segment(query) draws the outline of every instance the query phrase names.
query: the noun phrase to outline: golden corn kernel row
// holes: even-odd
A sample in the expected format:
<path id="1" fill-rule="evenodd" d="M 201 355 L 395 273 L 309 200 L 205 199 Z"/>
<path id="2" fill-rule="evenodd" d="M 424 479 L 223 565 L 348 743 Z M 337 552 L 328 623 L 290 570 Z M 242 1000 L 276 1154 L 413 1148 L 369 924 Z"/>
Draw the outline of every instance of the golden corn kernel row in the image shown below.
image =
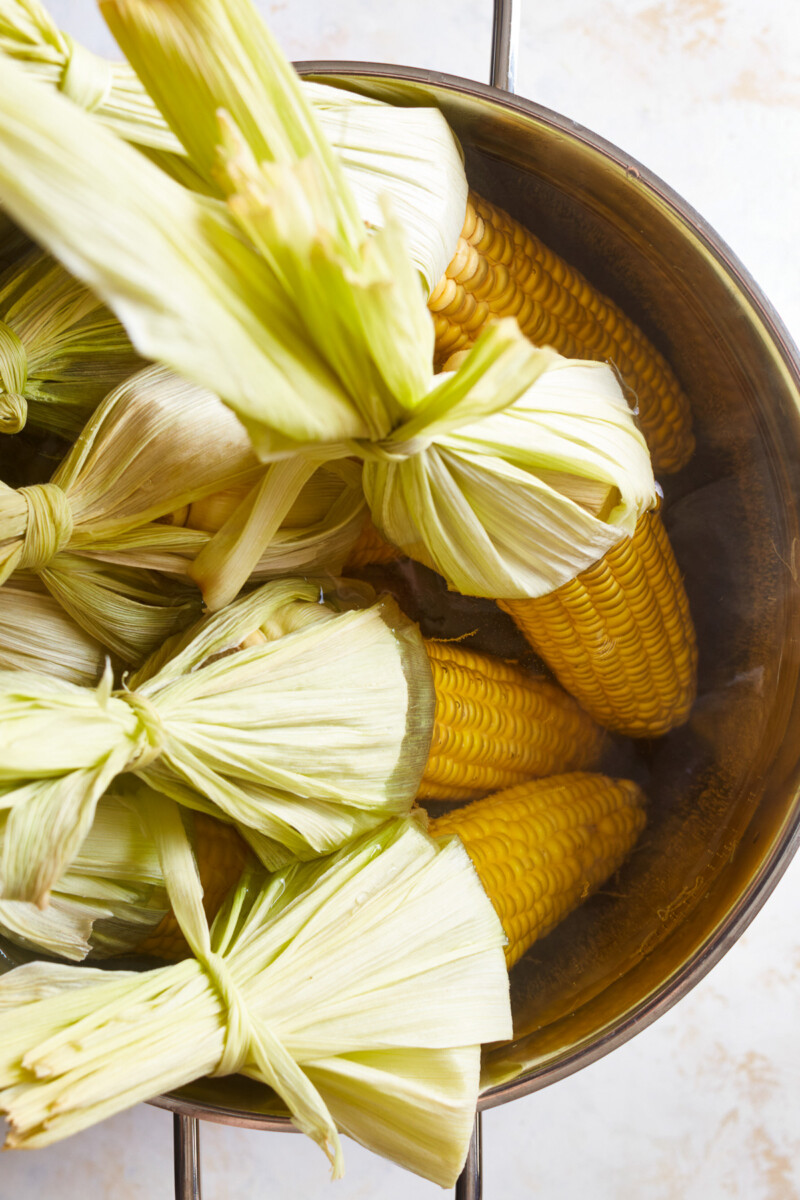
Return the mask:
<path id="1" fill-rule="evenodd" d="M 642 515 L 632 536 L 611 549 L 601 561 L 547 596 L 532 600 L 503 600 L 497 602 L 514 620 L 536 652 L 546 661 L 564 687 L 602 726 L 633 737 L 656 737 L 685 721 L 695 696 L 697 657 L 696 639 L 683 582 L 658 511 Z"/>
<path id="2" fill-rule="evenodd" d="M 228 892 L 238 880 L 251 855 L 250 850 L 235 828 L 196 811 L 193 815 L 193 846 L 203 891 L 203 907 L 209 923 L 213 921 Z M 177 961 L 190 956 L 190 950 L 171 909 L 159 924 L 137 948 L 137 953 L 145 954 L 171 961 Z"/>
<path id="3" fill-rule="evenodd" d="M 432 820 L 428 831 L 436 837 L 459 835 L 507 934 L 506 961 L 510 969 L 534 941 L 543 936 L 621 866 L 645 824 L 644 795 L 633 782 L 577 772 L 528 782 Z"/>
<path id="4" fill-rule="evenodd" d="M 344 569 L 345 573 L 350 570 L 355 570 L 371 564 L 384 564 L 395 561 L 403 556 L 402 552 L 383 537 L 373 523 L 368 515 L 356 540 L 350 551 Z"/>
<path id="5" fill-rule="evenodd" d="M 694 448 L 689 402 L 670 366 L 632 321 L 612 302 L 509 215 L 472 193 L 469 198 L 463 230 L 455 255 L 428 302 L 436 331 L 436 362 L 440 367 L 452 354 L 472 345 L 487 322 L 494 317 L 515 316 L 524 334 L 538 345 L 549 345 L 566 357 L 612 362 L 636 398 L 640 422 L 657 474 L 677 471 L 689 460 Z"/>
<path id="6" fill-rule="evenodd" d="M 418 795 L 422 799 L 465 800 L 495 789 L 509 787 L 531 777 L 578 769 L 596 761 L 603 735 L 587 715 L 556 685 L 494 658 L 463 648 L 460 644 L 425 641 L 436 691 L 435 721 L 429 758 Z"/>

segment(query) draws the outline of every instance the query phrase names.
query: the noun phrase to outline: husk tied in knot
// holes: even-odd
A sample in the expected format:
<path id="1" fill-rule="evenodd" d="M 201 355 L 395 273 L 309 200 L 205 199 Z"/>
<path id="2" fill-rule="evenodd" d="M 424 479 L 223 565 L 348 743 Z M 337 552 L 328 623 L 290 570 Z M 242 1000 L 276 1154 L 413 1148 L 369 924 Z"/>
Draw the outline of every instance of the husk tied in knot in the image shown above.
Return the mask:
<path id="1" fill-rule="evenodd" d="M 73 513 L 67 496 L 61 487 L 51 482 L 13 489 L 0 484 L 0 584 L 15 570 L 42 571 L 71 540 L 73 529 Z"/>

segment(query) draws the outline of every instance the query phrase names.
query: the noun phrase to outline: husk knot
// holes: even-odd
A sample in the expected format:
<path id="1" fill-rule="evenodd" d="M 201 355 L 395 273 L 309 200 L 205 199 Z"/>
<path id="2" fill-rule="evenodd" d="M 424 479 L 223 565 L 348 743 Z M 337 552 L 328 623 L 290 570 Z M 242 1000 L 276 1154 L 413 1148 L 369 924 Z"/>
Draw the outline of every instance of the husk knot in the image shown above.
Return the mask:
<path id="1" fill-rule="evenodd" d="M 251 1020 L 239 988 L 233 978 L 225 957 L 212 951 L 197 956 L 220 996 L 227 1011 L 223 1054 L 213 1075 L 224 1076 L 239 1073 L 251 1059 L 250 1044 Z"/>
<path id="2" fill-rule="evenodd" d="M 139 771 L 150 765 L 159 758 L 165 745 L 166 737 L 160 714 L 154 704 L 139 693 L 124 690 L 116 693 L 118 697 L 124 700 L 133 710 L 140 722 L 140 731 L 144 738 L 139 740 L 134 754 L 128 763 L 127 771 Z"/>
<path id="3" fill-rule="evenodd" d="M 433 439 L 425 436 L 416 436 L 404 440 L 390 436 L 386 438 L 374 441 L 366 439 L 353 439 L 349 444 L 354 454 L 358 455 L 362 460 L 383 463 L 401 462 L 423 452 L 430 446 Z"/>
<path id="4" fill-rule="evenodd" d="M 37 571 L 45 567 L 57 553 L 69 543 L 73 528 L 73 515 L 67 496 L 61 487 L 53 483 L 44 483 L 19 488 L 18 493 L 25 500 L 27 507 L 27 522 L 23 538 L 21 554 L 17 565 L 19 569 Z"/>
<path id="5" fill-rule="evenodd" d="M 0 393 L 0 431 L 11 434 L 18 432 L 24 427 L 27 417 L 27 403 L 24 392 L 27 381 L 28 358 L 24 345 L 14 330 L 4 322 L 0 320 Z"/>
<path id="6" fill-rule="evenodd" d="M 63 34 L 67 55 L 59 86 L 60 90 L 75 104 L 90 112 L 100 107 L 108 98 L 113 86 L 112 68 L 111 63 L 97 56 L 83 46 L 76 42 L 68 34 Z"/>

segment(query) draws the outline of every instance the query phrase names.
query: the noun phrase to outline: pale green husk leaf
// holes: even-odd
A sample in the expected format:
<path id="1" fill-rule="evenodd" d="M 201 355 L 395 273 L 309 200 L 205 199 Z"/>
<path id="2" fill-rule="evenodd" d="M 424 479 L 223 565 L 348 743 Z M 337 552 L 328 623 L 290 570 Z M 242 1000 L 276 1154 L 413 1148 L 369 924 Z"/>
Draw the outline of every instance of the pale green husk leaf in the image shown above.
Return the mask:
<path id="1" fill-rule="evenodd" d="M 118 320 L 84 285 L 72 278 L 59 263 L 36 251 L 6 271 L 0 283 L 0 432 L 15 433 L 26 424 L 65 436 L 76 436 L 89 416 L 108 391 L 143 366 Z"/>
<path id="2" fill-rule="evenodd" d="M 384 220 L 379 198 L 389 196 L 406 235 L 409 254 L 431 292 L 454 255 L 466 211 L 467 185 L 458 144 L 441 113 L 433 108 L 396 108 L 346 90 L 303 81 L 301 87 L 351 186 L 361 220 L 370 228 L 380 228 Z M 185 157 L 185 150 L 127 63 L 104 63 L 59 30 L 36 0 L 0 0 L 0 48 L 38 79 L 60 89 L 123 138 L 157 153 L 155 161 L 181 181 L 215 193 L 218 189 L 212 175 L 201 176 Z"/>
<path id="3" fill-rule="evenodd" d="M 252 845 L 268 864 L 328 851 L 389 815 L 406 812 L 412 803 L 427 759 L 433 719 L 433 686 L 421 636 L 389 600 L 340 612 L 324 602 L 319 584 L 293 580 L 270 583 L 165 646 L 120 692 L 111 693 L 107 677 L 95 691 L 31 673 L 0 671 L 0 808 L 7 811 L 1 872 L 3 898 L 43 902 L 78 850 L 92 822 L 97 800 L 116 775 L 130 770 L 158 792 L 253 830 Z M 240 643 L 263 625 L 268 640 L 241 650 Z M 352 588 L 348 604 L 364 602 Z"/>
<path id="4" fill-rule="evenodd" d="M 0 901 L 0 931 L 18 945 L 80 962 L 90 953 L 98 957 L 130 952 L 164 916 L 170 905 L 164 885 L 163 873 L 153 839 L 145 828 L 134 804 L 124 797 L 107 795 L 99 803 L 86 838 L 68 870 L 60 878 L 45 910 L 25 901 Z"/>
<path id="5" fill-rule="evenodd" d="M 147 367 L 112 391 L 97 409 L 49 483 L 15 491 L 0 483 L 0 581 L 20 569 L 33 569 L 66 610 L 86 631 L 127 662 L 137 662 L 199 609 L 200 597 L 187 579 L 179 584 L 138 568 L 144 565 L 130 549 L 118 567 L 72 554 L 101 537 L 113 549 L 115 536 L 150 523 L 172 510 L 226 486 L 254 481 L 263 470 L 253 454 L 245 431 L 233 413 L 212 394 L 189 383 L 164 367 Z"/>
<path id="6" fill-rule="evenodd" d="M 371 239 L 367 234 L 348 184 L 296 77 L 250 0 L 196 0 L 177 6 L 152 6 L 139 0 L 110 0 L 101 6 L 110 28 L 196 165 L 215 175 L 239 224 L 272 269 L 311 337 L 368 423 L 371 437 L 378 436 L 424 394 L 433 352 L 433 326 L 399 226 L 392 218 Z M 258 429 L 250 429 L 258 448 Z"/>
<path id="7" fill-rule="evenodd" d="M 509 355 L 491 357 L 506 338 L 503 323 L 494 324 L 473 352 L 480 366 L 475 385 L 469 387 L 469 359 L 460 372 L 435 384 L 427 406 L 386 441 L 387 450 L 395 440 L 417 451 L 395 461 L 365 460 L 363 483 L 373 520 L 384 536 L 411 556 L 442 574 L 453 588 L 467 595 L 522 598 L 546 595 L 600 559 L 610 547 L 633 532 L 638 518 L 656 503 L 655 486 L 647 447 L 633 420 L 614 372 L 605 365 L 551 357 L 540 375 L 520 396 L 521 371 L 504 369 Z M 598 514 L 591 509 L 591 497 L 609 498 L 609 511 Z M 489 393 L 496 410 L 480 417 L 480 395 Z"/>
<path id="8" fill-rule="evenodd" d="M 182 155 L 182 149 L 129 65 L 123 62 L 106 62 L 59 29 L 39 0 L 0 0 L 0 50 L 16 61 L 39 80 L 60 89 L 70 100 L 91 112 L 123 138 L 134 140 L 140 145 L 177 156 Z"/>
<path id="9" fill-rule="evenodd" d="M 69 617 L 63 608 L 47 591 L 35 576 L 24 575 L 15 577 L 0 589 L 0 669 L 31 670 L 54 675 L 73 683 L 89 686 L 98 682 L 103 672 L 105 657 L 104 648 Z"/>
<path id="10" fill-rule="evenodd" d="M 228 215 L 217 204 L 193 195 L 67 100 L 25 76 L 10 60 L 0 74 L 0 198 L 13 217 L 115 310 L 140 354 L 163 362 L 222 396 L 245 420 L 259 420 L 269 411 L 269 429 L 263 428 L 259 450 L 266 456 L 285 453 L 300 443 L 366 435 L 367 428 L 328 366 L 323 362 L 266 263 L 245 241 Z"/>
<path id="11" fill-rule="evenodd" d="M 166 368 L 153 366 L 139 372 L 113 391 L 97 409 L 48 485 L 15 491 L 0 483 L 0 580 L 18 569 L 37 569 L 49 589 L 84 628 L 127 662 L 139 660 L 199 606 L 200 599 L 188 577 L 196 558 L 209 554 L 210 535 L 199 531 L 175 530 L 152 522 L 220 490 L 259 485 L 269 519 L 268 537 L 241 539 L 238 550 L 246 559 L 240 582 L 253 575 L 257 580 L 295 570 L 340 570 L 365 508 L 357 467 L 351 463 L 333 464 L 315 475 L 315 461 L 302 459 L 276 463 L 273 472 L 294 473 L 296 461 L 301 469 L 291 488 L 281 487 L 255 458 L 246 431 L 233 413 L 215 395 L 182 379 Z M 317 510 L 309 526 L 297 528 L 293 501 L 299 488 L 298 505 Z M 183 577 L 183 587 L 146 573 L 154 569 Z"/>
<path id="12" fill-rule="evenodd" d="M 59 550 L 77 549 L 100 536 L 107 536 L 148 523 L 197 498 L 239 482 L 252 482 L 262 473 L 243 428 L 231 411 L 213 394 L 190 383 L 163 367 L 151 366 L 130 377 L 104 399 L 47 485 L 16 491 L 0 484 L 0 552 L 6 576 L 16 569 L 42 569 Z"/>
<path id="13" fill-rule="evenodd" d="M 180 824 L 160 815 L 160 850 L 170 865 L 170 897 L 198 959 L 137 976 L 31 964 L 0 980 L 0 1004 L 15 1016 L 0 1031 L 0 1107 L 10 1115 L 12 1145 L 45 1145 L 129 1105 L 207 1074 L 239 1070 L 274 1087 L 290 1107 L 294 1121 L 324 1147 L 338 1176 L 343 1165 L 335 1120 L 358 1140 L 443 1186 L 452 1186 L 466 1155 L 477 1098 L 480 1042 L 509 1038 L 511 1027 L 501 927 L 460 842 L 435 843 L 412 821 L 394 821 L 327 860 L 292 867 L 262 883 L 247 876 L 207 935 L 192 862 Z"/>
<path id="14" fill-rule="evenodd" d="M 125 664 L 137 666 L 171 635 L 195 619 L 201 613 L 201 597 L 194 587 L 180 579 L 166 577 L 157 571 L 94 559 L 81 555 L 61 552 L 37 576 L 61 606 L 83 630 Z"/>

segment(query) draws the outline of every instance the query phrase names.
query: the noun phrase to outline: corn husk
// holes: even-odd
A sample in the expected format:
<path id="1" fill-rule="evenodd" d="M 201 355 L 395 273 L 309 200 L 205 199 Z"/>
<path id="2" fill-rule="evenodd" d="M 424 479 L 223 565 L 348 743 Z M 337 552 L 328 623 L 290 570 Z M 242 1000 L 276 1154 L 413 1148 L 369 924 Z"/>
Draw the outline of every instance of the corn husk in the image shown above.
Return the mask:
<path id="1" fill-rule="evenodd" d="M 258 479 L 263 473 L 240 422 L 215 396 L 182 380 L 164 368 L 147 367 L 106 397 L 49 483 L 16 490 L 0 485 L 0 581 L 16 570 L 36 570 L 48 588 L 83 627 L 128 662 L 137 661 L 174 630 L 183 613 L 200 603 L 188 578 L 181 588 L 139 570 L 167 570 L 185 577 L 195 556 L 210 542 L 207 534 L 185 537 L 181 531 L 151 524 L 155 519 L 222 487 Z M 316 521 L 306 527 L 291 526 L 253 566 L 257 577 L 285 573 L 288 569 L 340 568 L 364 505 L 357 472 L 351 463 L 327 471 L 320 484 L 307 480 L 307 496 L 332 495 L 330 506 L 317 505 Z M 278 530 L 295 494 L 281 487 L 282 464 L 275 464 L 264 490 L 269 492 L 269 518 Z M 302 463 L 299 486 L 315 468 Z"/>
<path id="2" fill-rule="evenodd" d="M 96 684 L 103 674 L 106 652 L 99 642 L 80 628 L 35 577 L 23 575 L 15 578 L 0 590 L 0 669 L 31 670 L 54 675 L 73 683 L 88 686 Z"/>
<path id="3" fill-rule="evenodd" d="M 632 532 L 639 516 L 656 501 L 648 453 L 610 368 L 585 369 L 532 352 L 513 326 L 493 330 L 449 379 L 432 383 L 428 343 L 418 336 L 403 343 L 396 331 L 422 325 L 421 298 L 398 281 L 389 314 L 357 290 L 367 282 L 343 263 L 356 261 L 363 242 L 340 211 L 344 198 L 334 188 L 323 150 L 307 131 L 308 113 L 293 123 L 284 113 L 299 100 L 287 74 L 283 90 L 261 86 L 256 63 L 271 63 L 270 80 L 278 75 L 278 55 L 267 34 L 245 35 L 254 14 L 246 0 L 225 4 L 202 0 L 158 17 L 137 2 L 109 0 L 102 6 L 109 22 L 158 104 L 197 161 L 215 145 L 217 112 L 222 106 L 231 116 L 214 160 L 232 212 L 265 259 L 272 262 L 305 319 L 310 334 L 356 397 L 359 379 L 369 379 L 376 394 L 383 384 L 385 399 L 371 419 L 378 436 L 350 447 L 365 457 L 364 488 L 377 526 L 398 546 L 444 574 L 451 585 L 473 595 L 533 596 L 552 590 L 603 556 L 608 548 Z M 216 562 L 206 553 L 193 572 L 211 606 L 224 603 L 231 593 L 215 586 L 233 560 L 223 552 Z M 402 258 L 402 248 L 391 245 L 391 228 L 380 242 L 387 263 Z M 312 289 L 304 265 L 313 261 L 319 292 Z"/>
<path id="4" fill-rule="evenodd" d="M 62 552 L 57 554 L 48 565 L 40 570 L 37 577 L 80 628 L 125 664 L 137 666 L 170 636 L 197 618 L 202 606 L 200 596 L 195 588 L 181 579 L 165 577 L 157 571 L 96 560 L 83 555 Z"/>
<path id="5" fill-rule="evenodd" d="M 188 962 L 139 975 L 31 963 L 0 980 L 0 1003 L 6 1016 L 0 1034 L 0 1107 L 9 1114 L 11 1146 L 43 1146 L 142 1099 L 173 1089 L 204 1074 L 241 1071 L 275 1089 L 288 1106 L 295 1124 L 324 1148 L 338 1177 L 343 1165 L 337 1126 L 366 1145 L 444 1186 L 452 1186 L 466 1156 L 478 1093 L 480 1042 L 510 1037 L 511 1023 L 500 925 L 459 842 L 438 845 L 409 820 L 392 822 L 326 861 L 292 867 L 270 879 L 245 878 L 209 934 L 202 912 L 197 877 L 179 818 L 162 810 L 154 818 L 172 901 L 196 957 Z"/>
<path id="6" fill-rule="evenodd" d="M 0 51 L 17 62 L 36 79 L 59 90 L 76 105 L 92 113 L 119 136 L 134 141 L 155 162 L 187 186 L 204 190 L 204 181 L 191 167 L 180 145 L 143 89 L 139 80 L 127 63 L 108 61 L 96 55 L 59 28 L 38 0 L 0 0 Z"/>
<path id="7" fill-rule="evenodd" d="M 88 834 L 70 867 L 61 877 L 46 909 L 24 901 L 0 901 L 0 931 L 14 943 L 25 948 L 79 962 L 89 955 L 104 957 L 131 952 L 161 920 L 170 907 L 156 845 L 132 802 L 121 795 L 107 795 L 100 801 Z"/>
<path id="8" fill-rule="evenodd" d="M 467 391 L 446 409 L 449 386 L 458 389 L 458 374 L 432 391 L 429 405 L 384 443 L 431 439 L 425 448 L 392 462 L 389 455 L 364 461 L 363 483 L 373 522 L 388 541 L 445 577 L 451 587 L 467 595 L 525 598 L 546 595 L 603 557 L 609 548 L 633 533 L 639 517 L 657 502 L 648 449 L 633 421 L 615 372 L 604 364 L 554 358 L 532 386 L 507 407 L 473 421 L 468 414 L 476 393 Z M 517 383 L 489 365 L 477 385 L 499 398 Z M 504 336 L 497 325 L 492 333 Z"/>
<path id="9" fill-rule="evenodd" d="M 320 466 L 303 487 L 271 541 L 256 560 L 249 574 L 250 582 L 258 582 L 299 572 L 338 575 L 363 523 L 366 506 L 361 485 L 361 467 L 348 459 Z M 149 524 L 107 538 L 99 537 L 81 548 L 81 560 L 149 568 L 171 576 L 186 577 L 194 561 L 209 544 L 213 533 L 224 527 L 251 491 L 246 485 L 223 490 L 181 508 L 163 519 L 163 523 Z"/>
<path id="10" fill-rule="evenodd" d="M 97 562 L 69 554 L 59 554 L 50 567 L 35 575 L 28 572 L 15 573 L 0 591 L 0 668 L 38 671 L 86 686 L 99 682 L 109 652 L 124 665 L 140 665 L 164 640 L 199 617 L 201 602 L 196 590 L 178 580 L 165 578 L 156 572 Z"/>
<path id="11" fill-rule="evenodd" d="M 317 427 L 302 442 L 295 404 L 290 428 L 281 396 L 267 408 L 221 389 L 245 423 L 259 457 L 269 458 L 288 449 L 290 435 L 303 457 L 350 452 L 366 459 L 365 484 L 376 523 L 408 552 L 442 570 L 451 585 L 484 595 L 533 596 L 567 581 L 619 541 L 656 498 L 648 454 L 628 410 L 621 407 L 605 372 L 585 373 L 597 404 L 550 400 L 551 414 L 524 398 L 538 377 L 560 360 L 529 345 L 513 322 L 498 322 L 486 331 L 450 379 L 432 380 L 432 327 L 397 225 L 388 219 L 383 230 L 368 240 L 344 179 L 287 64 L 246 0 L 194 0 L 175 8 L 131 3 L 103 6 L 118 40 L 147 75 L 147 83 L 199 170 L 215 172 L 236 225 L 284 297 L 284 304 L 338 382 L 316 406 Z M 209 607 L 221 607 L 236 594 L 274 531 L 272 482 L 266 482 L 198 557 L 191 569 Z M 51 97 L 40 98 L 35 127 L 58 131 L 59 153 L 41 175 L 40 214 L 48 201 L 45 179 L 74 178 L 68 146 L 80 126 L 82 152 L 102 156 L 99 132 L 77 112 L 69 122 Z M 61 249 L 92 272 L 102 244 L 106 261 L 120 262 L 107 299 L 118 307 L 130 299 L 125 266 L 102 230 L 88 244 L 60 205 L 55 233 Z M 0 192 L 30 199 L 31 163 L 19 159 L 13 188 L 0 176 Z M 127 215 L 143 210 L 151 185 L 128 180 L 137 191 L 117 198 Z M 303 463 L 279 468 L 274 491 L 302 477 Z M 94 197 L 80 197 L 94 211 L 105 185 L 93 174 Z M 340 438 L 344 429 L 360 423 L 365 432 Z M 536 443 L 546 435 L 548 455 L 537 452 Z M 36 230 L 54 226 L 35 218 Z"/>
<path id="12" fill-rule="evenodd" d="M 351 587 L 343 611 L 325 602 L 319 584 L 291 579 L 267 585 L 164 646 L 120 691 L 113 692 L 108 674 L 94 691 L 31 672 L 0 672 L 0 806 L 5 824 L 0 896 L 42 903 L 74 857 L 90 827 L 98 800 L 118 775 L 129 771 L 160 793 L 238 825 L 263 862 L 272 867 L 292 855 L 306 858 L 330 850 L 390 815 L 409 811 L 427 760 L 433 721 L 434 687 L 420 635 L 388 598 L 366 606 L 361 593 Z M 251 645 L 244 640 L 261 628 L 264 636 Z"/>
<path id="13" fill-rule="evenodd" d="M 466 211 L 467 185 L 458 144 L 442 115 L 434 108 L 399 109 L 343 89 L 304 81 L 301 86 L 341 164 L 356 201 L 361 218 L 369 228 L 380 228 L 384 218 L 379 198 L 387 194 L 405 231 L 410 257 L 422 275 L 429 293 L 435 287 L 455 252 Z M 212 173 L 195 175 L 184 149 L 128 64 L 103 62 L 59 30 L 36 0 L 0 0 L 0 49 L 21 64 L 32 76 L 57 88 L 123 138 L 149 150 L 155 161 L 180 181 L 214 194 L 219 190 Z"/>
<path id="14" fill-rule="evenodd" d="M 121 325 L 108 309 L 84 286 L 70 276 L 59 263 L 35 251 L 5 273 L 0 284 L 0 432 L 16 433 L 26 424 L 64 436 L 76 436 L 106 392 L 143 366 Z"/>
<path id="15" fill-rule="evenodd" d="M 42 570 L 60 550 L 78 550 L 98 536 L 108 536 L 152 521 L 179 506 L 238 480 L 253 481 L 261 471 L 238 421 L 215 396 L 190 384 L 162 367 L 147 367 L 107 395 L 48 484 L 13 491 L 4 486 L 0 492 L 0 581 L 14 570 Z"/>

